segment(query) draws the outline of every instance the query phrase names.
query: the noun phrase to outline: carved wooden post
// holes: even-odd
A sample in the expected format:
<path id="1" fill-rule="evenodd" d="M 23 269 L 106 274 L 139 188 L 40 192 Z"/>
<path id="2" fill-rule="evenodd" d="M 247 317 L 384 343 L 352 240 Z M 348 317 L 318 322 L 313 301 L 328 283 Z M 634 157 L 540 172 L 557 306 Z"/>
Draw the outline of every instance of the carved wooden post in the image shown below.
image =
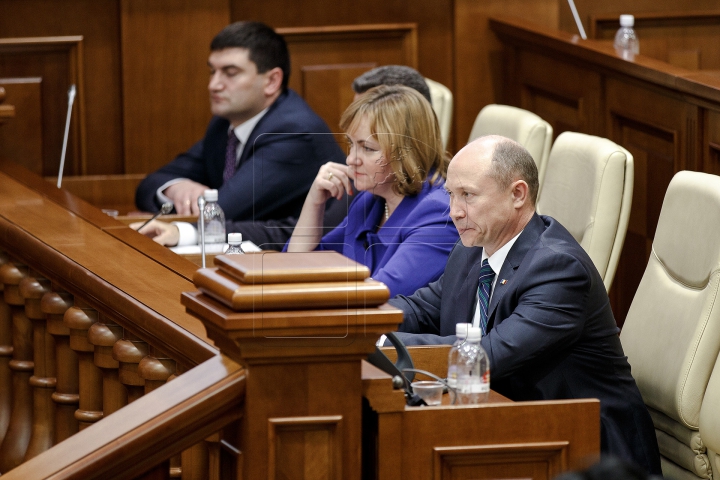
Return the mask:
<path id="1" fill-rule="evenodd" d="M 52 336 L 47 332 L 45 315 L 41 309 L 41 298 L 50 291 L 51 284 L 49 280 L 38 276 L 35 272 L 29 272 L 29 276 L 23 279 L 19 286 L 21 295 L 25 300 L 25 311 L 33 326 L 34 375 L 30 379 L 30 384 L 33 388 L 33 425 L 31 439 L 25 457 L 26 461 L 52 447 L 54 438 L 55 418 L 55 405 L 52 399 L 52 395 L 56 387 L 55 345 Z"/>
<path id="2" fill-rule="evenodd" d="M 8 263 L 0 267 L 0 276 L 4 285 L 4 301 L 11 306 L 13 325 L 13 358 L 9 363 L 13 376 L 13 403 L 10 421 L 7 433 L 0 448 L 0 472 L 7 472 L 22 462 L 29 443 L 32 429 L 32 394 L 29 382 L 34 368 L 33 359 L 33 351 L 32 324 L 25 314 L 24 309 L 24 300 L 20 294 L 19 287 L 20 281 L 27 276 L 27 267 L 23 265 L 16 265 L 12 263 Z"/>
<path id="3" fill-rule="evenodd" d="M 361 470 L 361 414 L 362 396 L 361 361 L 375 350 L 375 343 L 382 333 L 395 330 L 402 319 L 402 312 L 388 306 L 376 307 L 386 301 L 390 293 L 383 284 L 366 279 L 369 275 L 367 268 L 338 255 L 324 252 L 292 254 L 218 256 L 214 261 L 221 269 L 201 269 L 194 275 L 194 283 L 203 292 L 183 293 L 182 300 L 188 311 L 202 320 L 210 337 L 225 354 L 247 367 L 246 395 L 240 427 L 240 457 L 237 463 L 237 478 L 280 478 L 295 479 L 328 478 L 359 479 Z"/>
<path id="4" fill-rule="evenodd" d="M 79 423 L 80 431 L 103 418 L 102 391 L 102 374 L 100 370 L 94 363 L 94 347 L 87 339 L 88 330 L 98 319 L 98 312 L 93 309 L 80 307 L 76 298 L 76 305 L 68 309 L 64 316 L 64 323 L 70 330 L 70 347 L 77 352 L 79 360 L 79 408 L 74 414 Z"/>
<path id="5" fill-rule="evenodd" d="M 75 412 L 78 408 L 79 402 L 78 358 L 76 352 L 70 348 L 70 329 L 64 324 L 63 319 L 65 313 L 73 304 L 73 296 L 63 291 L 54 291 L 44 294 L 41 303 L 41 309 L 46 315 L 48 333 L 52 335 L 55 341 L 57 382 L 56 390 L 51 396 L 56 405 L 55 434 L 54 444 L 56 444 L 78 432 L 78 422 L 75 416 Z"/>
<path id="6" fill-rule="evenodd" d="M 119 362 L 113 358 L 113 348 L 116 342 L 123 338 L 123 329 L 118 325 L 98 322 L 91 326 L 88 332 L 88 340 L 95 346 L 94 355 L 94 361 L 96 366 L 102 370 L 103 380 L 103 416 L 107 416 L 125 406 L 128 402 L 126 389 L 119 380 Z"/>
<path id="7" fill-rule="evenodd" d="M 12 375 L 9 364 L 11 358 L 13 353 L 12 340 L 12 316 L 10 306 L 5 302 L 4 298 L 0 298 L 0 446 L 7 432 L 12 405 Z M 0 267 L 9 262 L 7 255 L 0 251 Z M 0 280 L 0 295 L 4 297 L 4 283 Z"/>
<path id="8" fill-rule="evenodd" d="M 145 389 L 145 379 L 141 377 L 138 371 L 138 365 L 143 358 L 147 355 L 148 349 L 148 344 L 125 332 L 125 338 L 115 343 L 112 354 L 114 359 L 119 362 L 119 381 L 126 386 L 128 397 L 128 404 L 144 395 Z"/>

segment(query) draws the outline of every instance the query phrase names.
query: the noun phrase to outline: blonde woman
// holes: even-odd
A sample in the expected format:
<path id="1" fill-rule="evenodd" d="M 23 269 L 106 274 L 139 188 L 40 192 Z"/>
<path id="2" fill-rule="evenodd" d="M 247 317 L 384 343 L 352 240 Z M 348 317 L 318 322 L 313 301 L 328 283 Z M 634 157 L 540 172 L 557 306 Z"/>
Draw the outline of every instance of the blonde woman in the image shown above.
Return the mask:
<path id="1" fill-rule="evenodd" d="M 443 187 L 448 160 L 443 150 L 438 124 L 429 102 L 416 91 L 405 86 L 379 86 L 367 91 L 348 107 L 342 116 L 340 126 L 346 132 L 348 153 L 345 165 L 330 162 L 321 167 L 309 191 L 293 234 L 287 246 L 287 251 L 335 250 L 370 268 L 372 277 L 388 286 L 392 295 L 409 294 L 437 279 L 443 271 L 450 251 L 458 238 L 457 231 L 449 218 L 448 198 Z M 347 217 L 339 226 L 323 237 L 322 228 L 326 202 L 331 198 L 341 198 L 345 192 L 352 193 L 351 181 L 358 192 L 350 205 Z"/>

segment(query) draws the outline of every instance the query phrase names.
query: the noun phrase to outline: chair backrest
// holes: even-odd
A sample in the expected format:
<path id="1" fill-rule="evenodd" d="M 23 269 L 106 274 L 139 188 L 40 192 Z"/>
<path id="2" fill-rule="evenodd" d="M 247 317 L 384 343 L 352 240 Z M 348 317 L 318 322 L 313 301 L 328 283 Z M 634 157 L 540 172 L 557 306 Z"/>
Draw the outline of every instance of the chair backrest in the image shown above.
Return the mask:
<path id="1" fill-rule="evenodd" d="M 705 443 L 720 448 L 720 423 L 717 419 L 720 402 L 720 374 L 708 385 L 720 351 L 720 195 L 720 177 L 704 173 L 683 171 L 676 174 L 670 183 L 663 202 L 649 260 L 622 329 L 620 338 L 632 368 L 632 373 L 653 418 L 662 457 L 664 475 L 675 478 L 687 478 L 687 471 L 704 478 L 708 478 L 710 460 L 705 452 Z M 715 466 L 720 467 L 720 461 L 715 457 Z"/>
<path id="2" fill-rule="evenodd" d="M 666 192 L 652 246 L 652 251 L 645 271 L 626 318 L 621 335 L 623 346 L 633 368 L 633 372 L 646 404 L 689 427 L 697 429 L 701 402 L 720 348 L 720 233 L 720 177 L 704 173 L 683 171 L 674 176 Z"/>
<path id="3" fill-rule="evenodd" d="M 444 148 L 447 148 L 452 121 L 453 109 L 453 94 L 447 87 L 438 82 L 425 78 L 427 84 L 430 91 L 432 107 L 436 114 L 439 123 L 443 145 Z"/>
<path id="4" fill-rule="evenodd" d="M 546 164 L 552 143 L 553 130 L 549 123 L 533 113 L 519 108 L 503 105 L 490 104 L 484 107 L 476 118 L 468 142 L 484 135 L 500 135 L 511 139 L 519 143 L 529 151 L 535 161 L 538 169 L 540 184 L 542 188 Z"/>
<path id="5" fill-rule="evenodd" d="M 556 139 L 549 156 L 537 203 L 537 212 L 551 216 L 560 222 L 587 251 L 603 279 L 607 290 L 609 290 L 615 273 L 627 230 L 632 198 L 634 178 L 633 156 L 626 150 L 608 139 L 572 132 L 564 132 Z"/>

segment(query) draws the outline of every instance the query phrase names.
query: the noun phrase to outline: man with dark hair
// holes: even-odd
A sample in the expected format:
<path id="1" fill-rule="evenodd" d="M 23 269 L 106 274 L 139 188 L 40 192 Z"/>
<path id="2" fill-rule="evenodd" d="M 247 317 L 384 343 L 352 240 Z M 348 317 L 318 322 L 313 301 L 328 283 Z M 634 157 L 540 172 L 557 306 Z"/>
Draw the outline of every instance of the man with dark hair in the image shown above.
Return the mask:
<path id="1" fill-rule="evenodd" d="M 226 27 L 212 41 L 208 64 L 210 71 L 209 89 L 211 109 L 213 115 L 204 138 L 167 165 L 148 175 L 139 186 L 136 193 L 136 206 L 143 211 L 156 212 L 164 202 L 172 202 L 179 215 L 198 215 L 197 199 L 208 188 L 218 189 L 219 203 L 227 216 L 226 232 L 240 232 L 247 239 L 265 248 L 280 249 L 289 237 L 310 186 L 320 166 L 329 161 L 344 163 L 345 155 L 326 125 L 295 92 L 287 88 L 290 66 L 289 54 L 284 39 L 268 26 L 255 22 L 237 22 Z M 196 230 L 192 225 L 178 222 L 172 225 L 155 221 L 143 229 L 143 233 L 166 245 L 197 243 Z"/>
<path id="2" fill-rule="evenodd" d="M 352 85 L 353 91 L 357 94 L 361 94 L 374 87 L 381 85 L 403 85 L 415 89 L 425 97 L 431 103 L 431 97 L 429 88 L 423 76 L 417 71 L 410 67 L 398 65 L 389 65 L 375 68 L 366 72 L 355 79 Z"/>
<path id="3" fill-rule="evenodd" d="M 408 297 L 398 295 L 389 302 L 405 313 L 399 336 L 406 344 L 452 343 L 457 322 L 471 323 L 482 329 L 481 345 L 489 356 L 492 389 L 515 401 L 587 398 L 598 398 L 600 402 L 601 451 L 636 463 L 651 473 L 660 473 L 660 458 L 652 422 L 633 378 L 618 336 L 618 330 L 602 279 L 589 256 L 565 228 L 552 218 L 535 213 L 538 184 L 537 168 L 530 154 L 516 142 L 500 136 L 485 136 L 467 145 L 454 157 L 449 166 L 445 186 L 450 198 L 450 215 L 460 235 L 460 241 L 452 250 L 442 277 Z"/>

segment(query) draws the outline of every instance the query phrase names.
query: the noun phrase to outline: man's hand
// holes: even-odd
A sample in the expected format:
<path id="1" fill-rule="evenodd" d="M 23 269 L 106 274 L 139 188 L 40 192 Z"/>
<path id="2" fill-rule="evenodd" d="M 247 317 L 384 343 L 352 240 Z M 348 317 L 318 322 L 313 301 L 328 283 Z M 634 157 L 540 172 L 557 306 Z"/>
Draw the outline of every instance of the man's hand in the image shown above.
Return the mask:
<path id="1" fill-rule="evenodd" d="M 170 186 L 164 190 L 163 194 L 167 196 L 173 203 L 176 211 L 178 215 L 191 215 L 195 216 L 199 215 L 199 209 L 197 203 L 198 198 L 203 195 L 204 191 L 209 187 L 190 180 L 182 180 Z"/>
<path id="2" fill-rule="evenodd" d="M 153 220 L 143 227 L 140 233 L 151 238 L 158 243 L 165 246 L 176 246 L 179 240 L 179 231 L 178 226 L 157 220 Z M 136 222 L 129 225 L 130 228 L 137 230 L 144 222 Z"/>

